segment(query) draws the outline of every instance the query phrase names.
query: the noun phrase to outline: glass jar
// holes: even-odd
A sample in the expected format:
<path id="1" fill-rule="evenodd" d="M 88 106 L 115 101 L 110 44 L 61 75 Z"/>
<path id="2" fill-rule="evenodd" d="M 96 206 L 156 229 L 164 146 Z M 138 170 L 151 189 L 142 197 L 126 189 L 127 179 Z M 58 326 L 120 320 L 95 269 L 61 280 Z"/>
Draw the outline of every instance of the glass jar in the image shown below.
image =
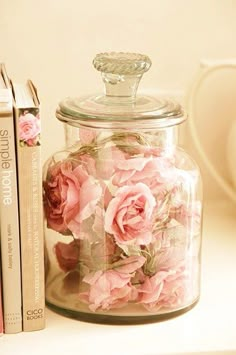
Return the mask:
<path id="1" fill-rule="evenodd" d="M 157 321 L 178 315 L 192 308 L 199 300 L 200 278 L 201 213 L 201 181 L 198 166 L 177 144 L 176 126 L 185 119 L 182 109 L 177 103 L 162 99 L 136 95 L 137 87 L 142 76 L 151 66 L 151 60 L 145 55 L 130 53 L 111 53 L 97 54 L 93 62 L 95 68 L 101 72 L 105 87 L 105 95 L 77 98 L 67 98 L 60 103 L 56 113 L 57 118 L 65 123 L 67 144 L 64 150 L 54 154 L 45 165 L 43 189 L 44 193 L 46 255 L 46 303 L 54 310 L 82 320 L 102 323 L 131 324 Z"/>

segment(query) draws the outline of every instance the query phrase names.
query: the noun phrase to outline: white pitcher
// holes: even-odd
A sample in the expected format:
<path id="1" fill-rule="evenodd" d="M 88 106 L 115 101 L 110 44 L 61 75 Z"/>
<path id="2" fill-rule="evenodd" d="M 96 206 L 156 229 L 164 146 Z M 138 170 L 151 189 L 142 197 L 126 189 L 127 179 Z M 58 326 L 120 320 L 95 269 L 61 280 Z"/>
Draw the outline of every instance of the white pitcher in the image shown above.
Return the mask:
<path id="1" fill-rule="evenodd" d="M 196 120 L 196 112 L 197 108 L 196 99 L 197 95 L 203 84 L 205 80 L 209 78 L 221 70 L 221 74 L 225 71 L 231 70 L 234 76 L 236 73 L 236 59 L 233 60 L 221 61 L 202 61 L 200 69 L 192 87 L 189 94 L 187 103 L 189 116 L 189 125 L 193 140 L 196 147 L 200 155 L 202 160 L 205 164 L 208 170 L 211 174 L 215 180 L 229 197 L 236 203 L 236 117 L 232 120 L 228 135 L 225 140 L 227 161 L 228 168 L 232 182 L 232 185 L 228 182 L 220 175 L 208 156 L 205 152 L 202 144 L 197 132 L 195 124 Z M 234 104 L 236 105 L 236 90 L 233 94 L 235 98 Z M 214 122 L 212 122 L 212 126 L 214 130 Z M 221 85 L 220 81 L 217 85 Z M 235 90 L 236 88 L 236 81 L 235 83 Z M 220 144 L 224 144 L 223 142 Z"/>

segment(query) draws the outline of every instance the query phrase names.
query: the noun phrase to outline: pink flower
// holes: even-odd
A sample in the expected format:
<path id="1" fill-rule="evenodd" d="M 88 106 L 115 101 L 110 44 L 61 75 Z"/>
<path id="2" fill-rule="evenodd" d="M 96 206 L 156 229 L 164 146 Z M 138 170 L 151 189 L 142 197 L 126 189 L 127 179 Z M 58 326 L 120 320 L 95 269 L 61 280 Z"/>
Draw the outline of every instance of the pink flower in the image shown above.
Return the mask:
<path id="1" fill-rule="evenodd" d="M 151 311 L 155 312 L 163 308 L 170 309 L 174 309 L 182 306 L 188 301 L 189 297 L 192 293 L 192 290 L 190 289 L 190 285 L 188 274 L 186 269 L 183 265 L 170 270 L 162 271 L 157 272 L 154 276 L 150 277 L 146 276 L 146 278 L 144 282 L 138 290 L 139 295 L 138 298 L 138 302 L 143 304 L 145 308 Z"/>
<path id="2" fill-rule="evenodd" d="M 129 284 L 130 280 L 130 275 L 126 274 L 122 274 L 113 270 L 109 270 L 105 272 L 99 270 L 94 274 L 90 274 L 85 277 L 83 281 L 91 286 L 89 292 L 80 294 L 80 299 L 89 304 L 89 308 L 93 311 L 96 311 L 97 309 L 108 310 L 112 308 L 118 308 L 123 306 L 129 301 L 131 297 L 132 289 Z"/>
<path id="3" fill-rule="evenodd" d="M 127 304 L 127 302 L 134 298 L 134 292 L 133 288 L 130 283 L 131 275 L 135 270 L 143 265 L 145 258 L 136 256 L 138 257 L 132 257 L 125 259 L 124 263 L 121 262 L 120 269 L 117 265 L 117 270 L 98 271 L 94 273 L 89 274 L 84 277 L 83 281 L 89 285 L 90 285 L 89 291 L 80 294 L 80 299 L 85 302 L 89 304 L 89 308 L 93 311 L 95 311 L 99 309 L 104 310 L 108 310 L 114 308 L 119 308 Z"/>
<path id="4" fill-rule="evenodd" d="M 40 141 L 38 136 L 33 139 L 31 139 L 27 140 L 26 144 L 28 145 L 26 146 L 35 146 L 39 143 L 40 145 Z"/>
<path id="5" fill-rule="evenodd" d="M 68 244 L 60 242 L 58 242 L 55 246 L 55 251 L 57 259 L 58 262 L 61 269 L 66 272 L 70 271 L 75 269 L 79 261 L 80 253 L 79 241 L 75 240 Z"/>
<path id="6" fill-rule="evenodd" d="M 97 203 L 101 196 L 102 190 L 92 177 L 88 176 L 87 172 L 80 166 L 73 167 L 72 162 L 68 160 L 56 164 L 49 169 L 47 178 L 44 182 L 44 206 L 48 227 L 62 233 L 67 234 L 71 231 L 76 234 L 79 239 L 79 235 L 81 222 L 93 214 Z"/>
<path id="7" fill-rule="evenodd" d="M 196 234 L 200 233 L 201 223 L 201 211 L 202 207 L 200 201 L 195 201 L 197 202 L 187 204 L 183 202 L 178 206 L 180 207 L 172 208 L 170 211 L 170 216 L 189 230 L 190 230 L 195 234 Z"/>
<path id="8" fill-rule="evenodd" d="M 96 162 L 94 158 L 88 154 L 83 154 L 77 157 L 75 156 L 74 158 L 78 160 L 78 162 L 80 162 L 89 175 L 91 175 L 95 177 L 97 176 L 96 169 Z"/>
<path id="9" fill-rule="evenodd" d="M 124 259 L 121 259 L 115 263 L 112 264 L 112 267 L 117 271 L 128 274 L 128 273 L 133 276 L 133 273 L 140 269 L 144 264 L 146 261 L 145 257 L 138 255 L 134 255 Z"/>
<path id="10" fill-rule="evenodd" d="M 32 142 L 34 138 L 35 138 L 39 135 L 40 131 L 40 121 L 37 117 L 30 113 L 26 113 L 26 114 L 19 116 L 19 136 L 20 140 L 25 141 L 27 144 L 28 140 L 32 146 Z"/>
<path id="11" fill-rule="evenodd" d="M 115 172 L 112 181 L 114 185 L 119 186 L 130 185 L 134 185 L 140 182 L 144 183 L 151 189 L 153 193 L 157 193 L 163 190 L 163 188 L 169 188 L 174 183 L 176 178 L 175 169 L 172 162 L 168 159 L 164 157 L 145 157 L 138 157 L 134 158 L 124 160 L 117 161 L 115 167 Z"/>
<path id="12" fill-rule="evenodd" d="M 88 154 L 81 154 L 77 156 L 74 154 L 74 158 L 81 162 L 83 162 L 84 166 L 88 173 L 88 174 L 92 175 L 98 179 L 108 179 L 111 177 L 115 170 L 115 166 L 117 161 L 121 160 L 125 160 L 125 154 L 120 150 L 116 147 L 112 146 L 111 147 L 105 148 L 102 149 L 97 152 L 97 156 L 98 155 L 96 159 L 92 156 Z"/>
<path id="13" fill-rule="evenodd" d="M 168 271 L 174 269 L 174 270 L 185 260 L 187 251 L 186 250 L 186 239 L 185 232 L 183 236 L 182 234 L 180 240 L 175 239 L 169 235 L 167 227 L 167 230 L 156 233 L 153 237 L 152 242 L 148 246 L 148 252 L 151 257 L 147 258 L 147 263 L 146 261 L 144 272 L 149 275 L 153 275 L 160 271 Z M 173 230 L 173 235 L 178 234 L 177 230 Z"/>
<path id="14" fill-rule="evenodd" d="M 160 237 L 158 239 L 155 235 L 156 241 L 149 248 L 151 251 L 153 247 L 157 260 L 157 269 L 162 271 L 171 269 L 176 267 L 181 261 L 185 259 L 186 255 L 186 246 L 185 239 L 186 239 L 185 235 L 181 236 L 184 242 L 176 241 L 171 238 L 169 238 L 168 233 L 168 229 L 164 233 L 162 232 L 158 233 Z M 157 248 L 155 251 L 155 244 L 159 245 L 159 251 Z"/>
<path id="15" fill-rule="evenodd" d="M 149 188 L 144 183 L 139 183 L 134 186 L 125 186 L 118 189 L 114 198 L 110 201 L 105 214 L 105 229 L 108 233 L 113 234 L 115 239 L 118 244 L 128 244 L 145 245 L 151 242 L 152 236 L 152 216 L 156 202 Z"/>
<path id="16" fill-rule="evenodd" d="M 126 154 L 116 147 L 112 146 L 107 148 L 102 149 L 99 153 L 97 163 L 96 161 L 97 176 L 101 178 L 102 179 L 110 179 L 114 172 L 116 167 L 117 162 L 121 161 L 125 161 L 127 154 Z"/>
<path id="17" fill-rule="evenodd" d="M 96 138 L 97 134 L 97 132 L 95 130 L 91 129 L 84 128 L 80 128 L 79 131 L 79 137 L 82 144 L 89 144 Z"/>
<path id="18" fill-rule="evenodd" d="M 139 145 L 138 148 L 137 154 L 141 155 L 141 154 L 145 157 L 159 157 L 163 156 L 163 157 L 167 158 L 168 152 L 164 147 L 156 147 L 152 146 L 152 147 L 144 145 Z M 168 158 L 169 159 L 170 155 Z"/>

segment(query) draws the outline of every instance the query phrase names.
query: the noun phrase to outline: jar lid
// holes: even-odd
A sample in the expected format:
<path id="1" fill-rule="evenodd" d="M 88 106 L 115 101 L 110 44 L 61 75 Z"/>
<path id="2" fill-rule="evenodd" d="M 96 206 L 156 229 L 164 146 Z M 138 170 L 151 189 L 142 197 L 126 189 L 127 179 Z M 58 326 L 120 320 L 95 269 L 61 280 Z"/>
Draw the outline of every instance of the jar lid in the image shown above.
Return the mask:
<path id="1" fill-rule="evenodd" d="M 151 61 L 149 57 L 145 55 L 134 53 L 113 52 L 109 53 L 101 53 L 96 56 L 93 62 L 94 67 L 101 72 L 103 81 L 105 85 L 105 94 L 75 98 L 66 98 L 60 102 L 56 114 L 58 119 L 71 125 L 99 128 L 106 128 L 119 129 L 123 125 L 135 125 L 135 128 L 154 128 L 172 126 L 180 123 L 185 120 L 184 112 L 179 104 L 167 99 L 136 95 L 137 89 L 142 76 L 151 66 Z"/>

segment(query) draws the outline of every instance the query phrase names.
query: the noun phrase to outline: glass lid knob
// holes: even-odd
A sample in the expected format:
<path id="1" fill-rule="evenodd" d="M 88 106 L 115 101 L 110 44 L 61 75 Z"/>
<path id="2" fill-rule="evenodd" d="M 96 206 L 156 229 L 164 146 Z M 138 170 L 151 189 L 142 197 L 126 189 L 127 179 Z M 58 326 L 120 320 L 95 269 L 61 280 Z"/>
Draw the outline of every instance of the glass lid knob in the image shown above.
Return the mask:
<path id="1" fill-rule="evenodd" d="M 109 53 L 103 53 L 97 54 L 93 62 L 95 68 L 102 73 L 102 79 L 105 84 L 105 88 L 106 96 L 112 97 L 127 98 L 132 101 L 135 101 L 136 92 L 141 78 L 144 72 L 148 71 L 151 65 L 151 61 L 149 57 L 145 55 L 136 53 L 111 52 Z"/>
<path id="2" fill-rule="evenodd" d="M 111 52 L 109 53 L 103 53 L 97 54 L 93 61 L 94 67 L 99 71 L 105 73 L 125 75 L 138 75 L 142 74 L 147 71 L 148 71 L 151 65 L 151 61 L 149 57 L 145 55 L 137 53 L 112 52 Z"/>

